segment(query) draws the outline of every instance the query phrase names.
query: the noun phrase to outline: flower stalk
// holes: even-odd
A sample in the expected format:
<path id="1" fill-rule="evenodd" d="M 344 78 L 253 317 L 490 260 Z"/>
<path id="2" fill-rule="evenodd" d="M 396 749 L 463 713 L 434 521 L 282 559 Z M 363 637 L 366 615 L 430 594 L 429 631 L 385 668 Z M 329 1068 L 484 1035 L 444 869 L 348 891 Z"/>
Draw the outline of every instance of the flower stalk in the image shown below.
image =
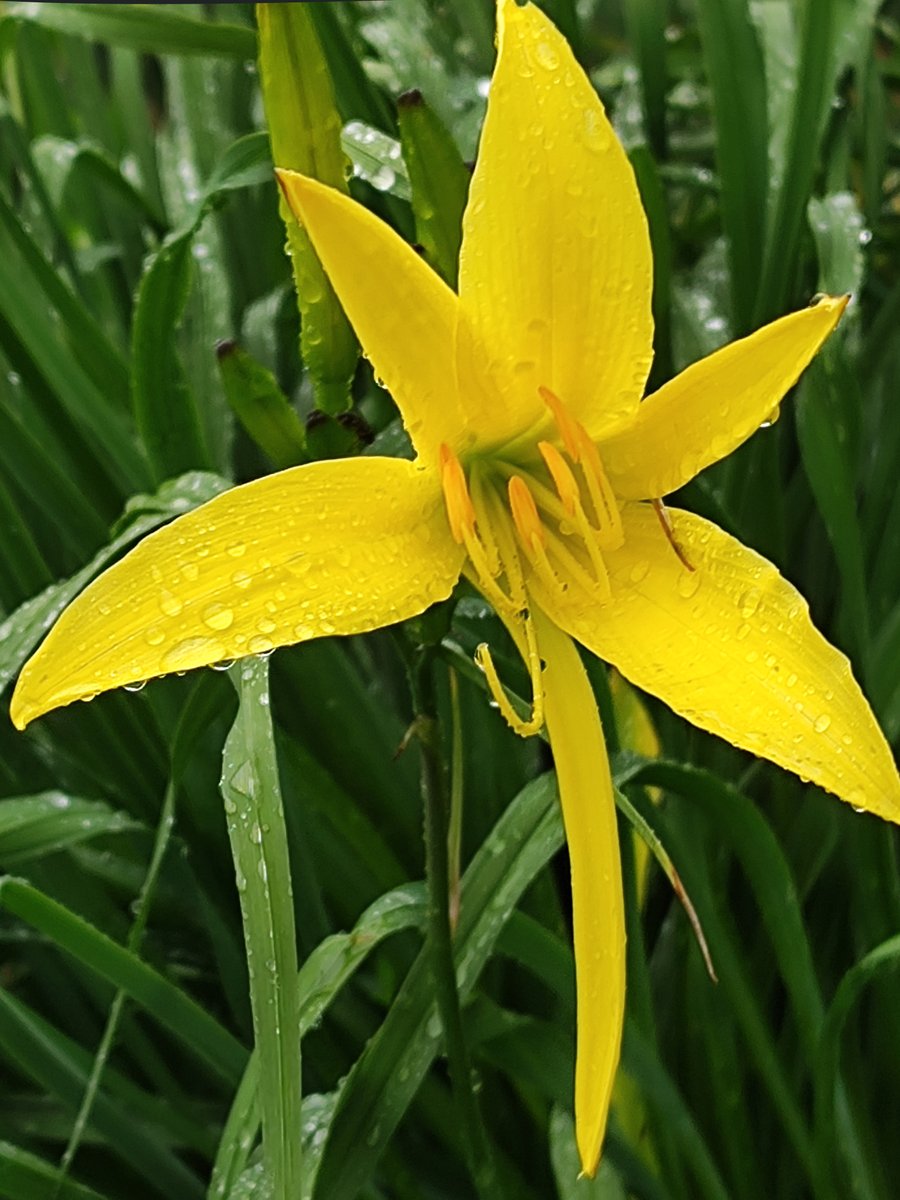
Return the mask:
<path id="1" fill-rule="evenodd" d="M 449 864 L 450 802 L 437 707 L 435 672 L 435 646 L 417 646 L 409 659 L 409 677 L 414 709 L 414 728 L 420 750 L 420 782 L 424 808 L 424 824 L 428 905 L 428 943 L 431 953 L 437 1004 L 444 1035 L 445 1048 L 464 1151 L 480 1200 L 504 1200 L 489 1140 L 474 1087 L 471 1062 L 463 1028 L 453 951 L 450 905 L 450 873 Z"/>

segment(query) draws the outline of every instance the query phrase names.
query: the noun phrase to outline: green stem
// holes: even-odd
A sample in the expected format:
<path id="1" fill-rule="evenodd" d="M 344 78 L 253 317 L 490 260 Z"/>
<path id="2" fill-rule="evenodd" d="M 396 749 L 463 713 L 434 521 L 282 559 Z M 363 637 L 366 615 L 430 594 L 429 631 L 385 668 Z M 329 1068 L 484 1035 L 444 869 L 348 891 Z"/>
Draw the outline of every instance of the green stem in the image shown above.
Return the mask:
<path id="1" fill-rule="evenodd" d="M 420 647 L 415 650 L 410 667 L 410 680 L 415 712 L 415 728 L 420 747 L 421 785 L 425 814 L 426 871 L 428 891 L 428 941 L 431 951 L 437 1004 L 443 1028 L 446 1054 L 468 1167 L 481 1200 L 502 1200 L 502 1193 L 491 1149 L 474 1089 L 471 1063 L 464 1035 L 454 959 L 450 917 L 450 889 L 448 843 L 450 810 L 445 770 L 441 753 L 434 671 L 434 647 Z"/>

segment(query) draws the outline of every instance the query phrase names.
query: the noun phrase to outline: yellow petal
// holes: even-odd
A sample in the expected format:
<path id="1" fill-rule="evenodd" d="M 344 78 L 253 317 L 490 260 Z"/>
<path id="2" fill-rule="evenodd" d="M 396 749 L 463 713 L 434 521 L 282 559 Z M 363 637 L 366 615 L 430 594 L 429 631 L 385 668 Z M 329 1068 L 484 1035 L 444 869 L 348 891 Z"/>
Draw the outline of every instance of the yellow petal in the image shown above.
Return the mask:
<path id="1" fill-rule="evenodd" d="M 449 594 L 460 572 L 462 552 L 449 533 L 438 478 L 406 461 L 373 457 L 313 464 L 280 472 L 231 490 L 147 537 L 126 557 L 102 575 L 69 606 L 21 674 L 11 705 L 11 718 L 18 728 L 50 709 L 123 685 L 326 635 L 359 633 L 413 616 Z"/>
<path id="2" fill-rule="evenodd" d="M 547 663 L 543 675 L 547 729 L 554 756 L 571 867 L 577 996 L 577 1054 L 575 1080 L 576 1139 L 584 1172 L 592 1177 L 598 1165 L 620 1050 L 625 994 L 625 926 L 615 806 L 605 743 L 593 693 L 574 644 L 537 608 L 533 609 L 541 658 Z"/>
<path id="3" fill-rule="evenodd" d="M 511 381 L 511 393 L 487 415 L 492 439 L 499 441 L 547 418 L 537 387 L 550 388 L 595 437 L 634 413 L 643 390 L 652 357 L 651 281 L 652 267 L 648 230 L 632 170 L 595 92 L 561 34 L 532 3 L 520 8 L 511 0 L 500 0 L 498 7 L 498 54 L 464 226 L 460 271 L 460 299 L 484 345 Z"/>
<path id="4" fill-rule="evenodd" d="M 442 441 L 457 451 L 464 448 L 464 417 L 458 398 L 466 383 L 459 380 L 456 364 L 458 298 L 436 273 L 389 226 L 353 200 L 328 187 L 289 170 L 277 172 L 286 200 L 306 231 L 378 377 L 396 401 L 415 448 L 430 463 L 436 463 Z"/>
<path id="5" fill-rule="evenodd" d="M 812 306 L 788 315 L 694 363 L 642 403 L 633 424 L 600 443 L 600 452 L 615 492 L 626 499 L 660 498 L 679 488 L 701 470 L 731 453 L 759 428 L 774 411 L 836 325 L 850 297 L 825 298 Z"/>
<path id="6" fill-rule="evenodd" d="M 625 545 L 605 555 L 612 591 L 611 601 L 593 608 L 541 595 L 540 602 L 569 633 L 643 689 L 659 697 L 688 720 L 829 790 L 855 806 L 900 822 L 900 781 L 888 746 L 854 678 L 848 660 L 812 626 L 806 602 L 771 564 L 701 517 L 670 509 L 675 536 L 694 571 L 690 572 L 679 562 L 650 505 L 628 504 L 623 509 Z"/>

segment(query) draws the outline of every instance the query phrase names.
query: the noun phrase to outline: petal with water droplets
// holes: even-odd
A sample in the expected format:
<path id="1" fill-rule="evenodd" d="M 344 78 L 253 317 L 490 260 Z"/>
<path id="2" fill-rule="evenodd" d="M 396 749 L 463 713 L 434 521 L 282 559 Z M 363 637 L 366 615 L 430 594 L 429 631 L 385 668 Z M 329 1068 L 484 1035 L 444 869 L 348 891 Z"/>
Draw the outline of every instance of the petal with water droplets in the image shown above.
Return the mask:
<path id="1" fill-rule="evenodd" d="M 570 634 L 644 690 L 655 695 L 692 722 L 831 791 L 855 806 L 900 822 L 900 779 L 887 743 L 852 674 L 848 659 L 824 639 L 811 623 L 806 602 L 769 562 L 708 522 L 692 514 L 670 509 L 674 534 L 694 571 L 681 564 L 649 505 L 629 504 L 624 509 L 625 546 L 605 555 L 612 592 L 610 602 L 592 607 L 545 594 L 538 585 L 531 585 L 539 603 Z"/>
<path id="2" fill-rule="evenodd" d="M 625 921 L 615 806 L 604 737 L 591 687 L 575 646 L 538 608 L 534 612 L 540 654 L 546 665 L 543 674 L 547 728 L 555 761 L 571 869 L 577 996 L 577 1054 L 575 1078 L 575 1111 L 576 1137 L 583 1170 L 591 1177 L 597 1169 L 619 1056 L 625 1000 Z"/>
<path id="3" fill-rule="evenodd" d="M 537 7 L 501 0 L 498 6 L 498 57 L 465 218 L 460 267 L 460 298 L 463 309 L 507 381 L 504 394 L 478 422 L 481 439 L 499 441 L 549 419 L 537 389 L 548 386 L 595 436 L 634 413 L 644 387 L 652 356 L 651 286 L 652 268 L 648 230 L 632 168 L 595 91 L 562 35 Z"/>
<path id="4" fill-rule="evenodd" d="M 659 498 L 673 492 L 706 467 L 731 453 L 765 422 L 837 324 L 849 297 L 825 297 L 819 303 L 774 321 L 749 336 L 728 345 L 692 365 L 641 403 L 635 422 L 605 441 L 598 446 L 616 494 L 629 499 Z"/>
<path id="5" fill-rule="evenodd" d="M 459 574 L 463 554 L 450 535 L 438 477 L 406 461 L 373 457 L 317 463 L 280 472 L 235 488 L 152 534 L 93 583 L 68 607 L 21 675 L 11 705 L 12 720 L 20 728 L 49 709 L 159 675 L 270 651 L 276 647 L 327 635 L 359 633 L 411 617 L 450 593 Z"/>

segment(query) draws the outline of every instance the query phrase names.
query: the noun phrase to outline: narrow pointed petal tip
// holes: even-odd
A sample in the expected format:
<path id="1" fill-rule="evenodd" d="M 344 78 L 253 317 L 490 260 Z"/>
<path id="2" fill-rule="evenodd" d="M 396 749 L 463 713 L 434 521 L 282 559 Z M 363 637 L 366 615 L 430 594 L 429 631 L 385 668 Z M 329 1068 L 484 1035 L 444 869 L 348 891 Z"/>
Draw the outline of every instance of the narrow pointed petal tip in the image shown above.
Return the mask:
<path id="1" fill-rule="evenodd" d="M 459 399 L 472 391 L 472 381 L 461 379 L 457 359 L 459 302 L 457 296 L 431 268 L 393 229 L 358 203 L 334 189 L 288 169 L 276 169 L 276 177 L 290 209 L 305 230 L 377 376 L 396 403 L 418 454 L 429 463 L 436 463 L 441 442 L 457 450 L 466 439 L 467 430 Z"/>
<path id="2" fill-rule="evenodd" d="M 360 633 L 412 617 L 449 594 L 459 575 L 464 551 L 452 539 L 437 475 L 402 459 L 364 458 L 316 463 L 279 472 L 225 493 L 146 538 L 135 549 L 94 581 L 65 611 L 21 674 L 11 703 L 11 719 L 18 729 L 49 710 L 122 686 L 252 655 L 319 637 Z"/>
<path id="3" fill-rule="evenodd" d="M 748 336 L 731 343 L 692 364 L 641 403 L 631 424 L 601 442 L 600 450 L 616 492 L 625 499 L 648 499 L 670 494 L 707 467 L 725 457 L 755 433 L 772 414 L 837 325 L 851 297 L 819 295 L 808 306 L 764 326 Z"/>

